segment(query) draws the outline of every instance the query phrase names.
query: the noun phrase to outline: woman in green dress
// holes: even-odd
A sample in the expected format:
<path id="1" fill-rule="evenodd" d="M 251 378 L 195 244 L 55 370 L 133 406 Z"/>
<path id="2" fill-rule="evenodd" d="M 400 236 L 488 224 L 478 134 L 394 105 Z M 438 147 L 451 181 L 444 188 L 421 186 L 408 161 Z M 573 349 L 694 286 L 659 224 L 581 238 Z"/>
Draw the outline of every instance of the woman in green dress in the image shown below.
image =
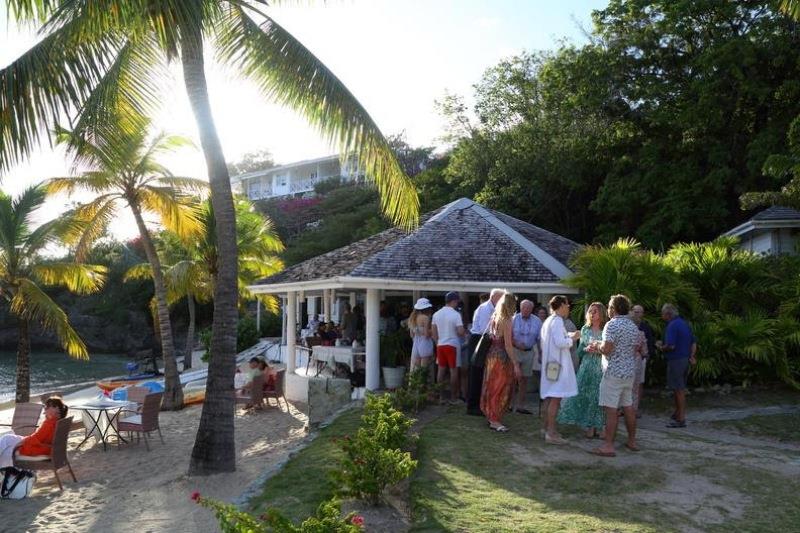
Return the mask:
<path id="1" fill-rule="evenodd" d="M 605 425 L 605 416 L 603 408 L 599 406 L 599 390 L 602 377 L 601 354 L 588 352 L 586 349 L 592 341 L 601 341 L 603 328 L 607 318 L 605 307 L 601 302 L 594 302 L 588 306 L 586 314 L 586 323 L 582 328 L 577 353 L 580 364 L 577 375 L 578 395 L 565 399 L 562 403 L 557 420 L 561 424 L 573 424 L 584 428 L 587 439 L 597 436 L 602 437 L 603 429 Z"/>

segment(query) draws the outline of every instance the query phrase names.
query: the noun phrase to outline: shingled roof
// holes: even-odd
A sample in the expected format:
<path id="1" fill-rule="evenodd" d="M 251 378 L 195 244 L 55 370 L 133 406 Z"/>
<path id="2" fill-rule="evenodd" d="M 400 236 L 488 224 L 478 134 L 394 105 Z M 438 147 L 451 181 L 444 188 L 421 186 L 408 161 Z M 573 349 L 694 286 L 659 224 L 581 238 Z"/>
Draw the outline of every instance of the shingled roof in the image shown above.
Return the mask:
<path id="1" fill-rule="evenodd" d="M 779 206 L 773 206 L 761 211 L 748 220 L 732 229 L 722 234 L 722 236 L 730 236 L 743 237 L 752 232 L 761 232 L 784 228 L 796 228 L 800 227 L 800 211 L 791 208 Z"/>
<path id="2" fill-rule="evenodd" d="M 462 282 L 502 282 L 516 284 L 557 283 L 571 273 L 566 265 L 571 254 L 579 247 L 577 243 L 548 231 L 482 206 L 469 199 L 462 198 L 422 217 L 418 228 L 409 233 L 397 228 L 392 228 L 370 237 L 292 266 L 280 273 L 260 281 L 257 285 L 280 285 L 335 278 L 385 280 Z"/>

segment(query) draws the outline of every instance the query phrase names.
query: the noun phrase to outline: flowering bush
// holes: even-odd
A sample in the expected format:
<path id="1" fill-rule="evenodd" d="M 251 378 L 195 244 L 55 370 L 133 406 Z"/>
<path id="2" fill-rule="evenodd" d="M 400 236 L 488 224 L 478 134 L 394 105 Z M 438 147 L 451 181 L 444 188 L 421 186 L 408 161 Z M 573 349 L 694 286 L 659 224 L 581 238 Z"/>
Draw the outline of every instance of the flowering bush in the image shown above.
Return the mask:
<path id="1" fill-rule="evenodd" d="M 233 505 L 202 497 L 197 491 L 191 494 L 192 500 L 214 512 L 220 526 L 221 533 L 357 533 L 362 531 L 364 520 L 362 516 L 352 513 L 342 517 L 340 503 L 336 500 L 328 500 L 321 503 L 314 516 L 308 518 L 299 525 L 295 524 L 275 509 L 271 509 L 259 517 L 254 516 L 239 509 Z"/>
<path id="2" fill-rule="evenodd" d="M 413 460 L 409 452 L 402 450 L 410 444 L 407 432 L 413 422 L 393 406 L 393 398 L 389 395 L 377 396 L 371 395 L 366 398 L 365 413 L 362 417 L 362 424 L 354 438 L 346 437 L 339 442 L 345 456 L 340 461 L 340 468 L 332 473 L 333 480 L 341 487 L 339 493 L 344 496 L 357 498 L 376 505 L 385 487 L 396 483 L 409 476 L 417 466 L 417 461 Z"/>

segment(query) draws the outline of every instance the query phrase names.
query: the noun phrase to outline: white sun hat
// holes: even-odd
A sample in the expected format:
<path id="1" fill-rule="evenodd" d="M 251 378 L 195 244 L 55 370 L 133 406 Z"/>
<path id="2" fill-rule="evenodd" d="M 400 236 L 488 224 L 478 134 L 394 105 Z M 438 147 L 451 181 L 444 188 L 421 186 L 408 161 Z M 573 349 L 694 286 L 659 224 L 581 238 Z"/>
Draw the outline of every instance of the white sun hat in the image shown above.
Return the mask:
<path id="1" fill-rule="evenodd" d="M 414 309 L 419 310 L 424 310 L 432 307 L 432 305 L 428 299 L 423 297 L 418 299 L 414 306 Z"/>

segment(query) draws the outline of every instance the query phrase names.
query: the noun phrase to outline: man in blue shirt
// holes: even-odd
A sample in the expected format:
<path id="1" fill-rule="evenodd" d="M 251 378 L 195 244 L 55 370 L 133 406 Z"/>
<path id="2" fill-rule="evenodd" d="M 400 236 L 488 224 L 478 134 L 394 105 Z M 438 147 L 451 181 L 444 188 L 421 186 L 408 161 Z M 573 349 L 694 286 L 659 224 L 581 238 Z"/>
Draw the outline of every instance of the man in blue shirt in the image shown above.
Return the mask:
<path id="1" fill-rule="evenodd" d="M 689 364 L 695 364 L 695 354 L 696 346 L 695 339 L 689 324 L 680 317 L 677 309 L 674 305 L 667 303 L 662 308 L 662 318 L 667 324 L 664 334 L 664 342 L 658 341 L 657 346 L 663 353 L 667 363 L 667 386 L 674 392 L 675 411 L 672 416 L 672 420 L 666 427 L 679 428 L 686 427 L 686 393 Z"/>
<path id="2" fill-rule="evenodd" d="M 533 374 L 534 358 L 538 356 L 537 351 L 542 323 L 540 319 L 533 313 L 534 303 L 529 300 L 523 300 L 520 304 L 520 311 L 514 315 L 512 331 L 513 343 L 516 352 L 517 360 L 520 364 L 521 374 L 517 381 L 515 400 L 511 402 L 516 412 L 523 414 L 534 414 L 524 406 L 527 383 Z"/>

